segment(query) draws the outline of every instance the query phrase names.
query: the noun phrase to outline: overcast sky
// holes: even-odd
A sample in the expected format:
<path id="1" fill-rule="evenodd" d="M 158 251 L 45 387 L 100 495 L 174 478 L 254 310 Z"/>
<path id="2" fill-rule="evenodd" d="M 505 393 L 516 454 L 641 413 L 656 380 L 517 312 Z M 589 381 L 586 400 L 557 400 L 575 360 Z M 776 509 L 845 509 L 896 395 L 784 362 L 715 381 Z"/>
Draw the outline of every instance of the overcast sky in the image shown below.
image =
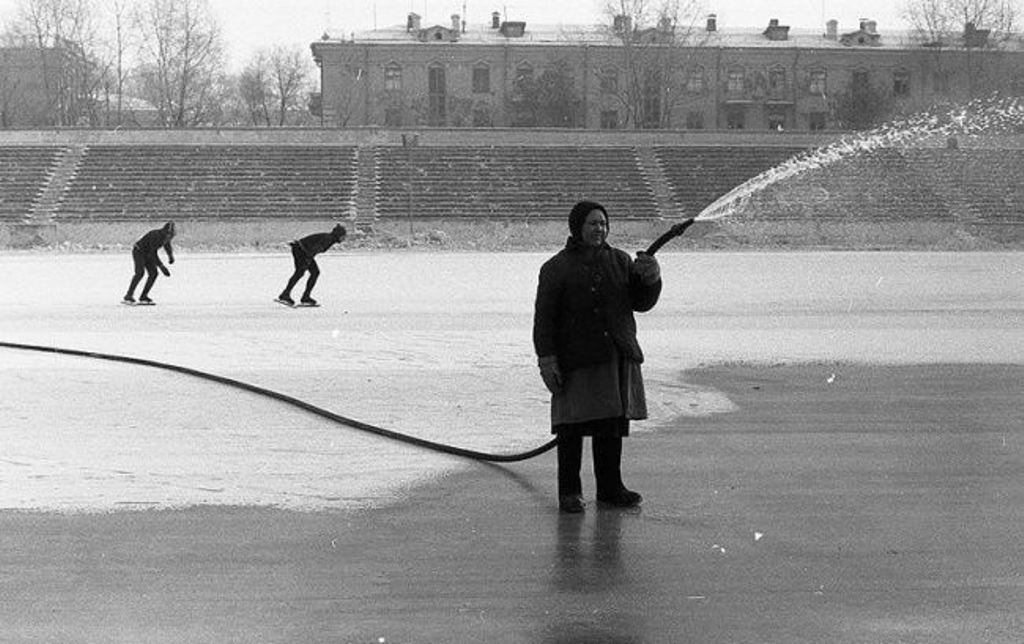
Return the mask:
<path id="1" fill-rule="evenodd" d="M 488 23 L 492 11 L 499 11 L 508 19 L 540 24 L 590 24 L 600 21 L 602 0 L 207 0 L 222 25 L 232 69 L 238 67 L 259 48 L 278 44 L 306 46 L 326 32 L 333 37 L 347 36 L 352 32 L 404 23 L 407 12 L 414 11 L 422 16 L 424 24 L 448 24 L 452 13 L 465 13 L 470 24 Z M 824 22 L 832 17 L 839 21 L 840 31 L 855 29 L 860 18 L 876 19 L 882 33 L 888 28 L 904 29 L 897 6 L 900 0 L 704 0 L 707 13 L 716 13 L 720 27 L 764 27 L 770 18 L 778 18 L 781 24 L 803 28 L 824 29 Z M 20 0 L 0 0 L 0 20 L 5 22 L 13 16 Z"/>

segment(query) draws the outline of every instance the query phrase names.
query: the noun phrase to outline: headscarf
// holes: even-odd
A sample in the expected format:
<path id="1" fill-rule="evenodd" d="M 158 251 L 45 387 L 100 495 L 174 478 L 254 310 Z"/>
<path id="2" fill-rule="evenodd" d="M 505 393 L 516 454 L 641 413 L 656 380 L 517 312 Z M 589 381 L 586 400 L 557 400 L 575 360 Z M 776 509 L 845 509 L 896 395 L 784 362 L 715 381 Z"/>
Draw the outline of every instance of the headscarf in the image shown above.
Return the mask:
<path id="1" fill-rule="evenodd" d="M 344 226 L 337 224 L 331 231 L 333 236 L 336 240 L 340 240 L 346 236 L 347 232 Z"/>
<path id="2" fill-rule="evenodd" d="M 574 205 L 570 213 L 568 221 L 570 232 L 573 239 L 579 240 L 584 222 L 591 211 L 596 210 L 600 210 L 605 216 L 606 222 L 610 224 L 607 212 L 601 204 L 593 201 L 584 200 L 579 202 Z"/>

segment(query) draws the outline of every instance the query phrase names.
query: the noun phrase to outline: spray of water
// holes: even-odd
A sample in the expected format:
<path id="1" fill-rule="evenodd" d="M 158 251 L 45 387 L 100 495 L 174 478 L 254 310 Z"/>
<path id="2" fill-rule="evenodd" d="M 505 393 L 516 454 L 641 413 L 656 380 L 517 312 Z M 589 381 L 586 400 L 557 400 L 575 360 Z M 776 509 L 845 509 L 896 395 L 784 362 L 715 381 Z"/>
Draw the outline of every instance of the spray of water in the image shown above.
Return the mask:
<path id="1" fill-rule="evenodd" d="M 905 148 L 923 144 L 928 141 L 962 135 L 994 134 L 1024 131 L 1024 98 L 992 96 L 942 111 L 929 111 L 888 123 L 872 130 L 845 137 L 836 142 L 796 156 L 759 174 L 734 188 L 703 209 L 697 216 L 698 220 L 712 220 L 727 216 L 743 208 L 753 195 L 772 185 L 807 171 L 824 167 L 881 148 Z"/>

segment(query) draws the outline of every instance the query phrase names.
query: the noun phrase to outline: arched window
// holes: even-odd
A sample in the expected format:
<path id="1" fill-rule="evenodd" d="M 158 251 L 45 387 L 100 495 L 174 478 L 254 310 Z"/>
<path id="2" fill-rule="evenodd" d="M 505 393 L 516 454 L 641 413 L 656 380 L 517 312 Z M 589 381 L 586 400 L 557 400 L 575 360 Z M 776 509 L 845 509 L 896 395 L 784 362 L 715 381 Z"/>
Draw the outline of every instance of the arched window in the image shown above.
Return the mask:
<path id="1" fill-rule="evenodd" d="M 910 95 L 910 75 L 907 70 L 902 68 L 893 71 L 893 95 L 899 97 L 905 97 Z"/>
<path id="2" fill-rule="evenodd" d="M 808 94 L 821 96 L 826 94 L 827 88 L 827 71 L 823 68 L 814 68 L 809 71 L 808 78 Z"/>
<path id="3" fill-rule="evenodd" d="M 534 68 L 529 62 L 523 61 L 516 66 L 514 81 L 514 87 L 519 90 L 523 85 L 532 81 L 534 73 Z"/>
<path id="4" fill-rule="evenodd" d="M 728 93 L 738 95 L 744 93 L 745 89 L 746 74 L 744 69 L 739 67 L 733 67 L 728 70 L 727 75 L 727 86 L 726 88 Z"/>
<path id="5" fill-rule="evenodd" d="M 608 94 L 618 94 L 618 83 L 619 77 L 618 70 L 613 67 L 605 67 L 600 70 L 599 75 L 599 85 L 601 93 Z M 606 128 L 610 130 L 615 128 Z"/>
<path id="6" fill-rule="evenodd" d="M 774 66 L 768 70 L 768 84 L 767 89 L 769 98 L 777 100 L 785 98 L 788 93 L 788 86 L 786 68 L 779 66 Z"/>
<path id="7" fill-rule="evenodd" d="M 486 63 L 480 62 L 474 65 L 472 72 L 472 92 L 478 94 L 491 92 L 491 87 L 490 66 Z"/>
<path id="8" fill-rule="evenodd" d="M 702 94 L 705 90 L 705 70 L 703 66 L 698 65 L 690 68 L 686 81 L 686 91 L 695 94 Z"/>
<path id="9" fill-rule="evenodd" d="M 641 119 L 642 127 L 646 129 L 654 129 L 662 126 L 662 97 L 663 85 L 661 73 L 656 69 L 647 69 L 644 73 L 642 92 L 642 108 Z"/>
<path id="10" fill-rule="evenodd" d="M 402 69 L 399 64 L 392 62 L 386 65 L 384 69 L 384 89 L 390 91 L 400 91 L 402 88 Z"/>
<path id="11" fill-rule="evenodd" d="M 428 124 L 433 126 L 446 125 L 446 79 L 445 68 L 440 63 L 433 63 L 428 68 Z"/>

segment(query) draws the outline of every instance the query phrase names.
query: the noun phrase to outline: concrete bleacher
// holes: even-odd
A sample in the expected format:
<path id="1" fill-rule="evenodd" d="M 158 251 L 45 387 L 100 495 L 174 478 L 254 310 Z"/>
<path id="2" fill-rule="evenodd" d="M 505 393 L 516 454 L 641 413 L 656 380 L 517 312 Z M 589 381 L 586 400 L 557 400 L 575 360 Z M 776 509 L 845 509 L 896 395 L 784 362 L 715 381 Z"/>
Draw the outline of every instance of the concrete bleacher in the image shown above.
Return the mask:
<path id="1" fill-rule="evenodd" d="M 744 220 L 814 222 L 882 222 L 921 221 L 981 224 L 1008 224 L 1024 222 L 1024 189 L 1018 177 L 1024 176 L 1024 149 L 956 149 L 907 147 L 864 150 L 838 161 L 800 171 L 752 193 L 741 209 Z M 687 211 L 699 212 L 729 190 L 808 151 L 796 148 L 674 148 L 656 150 L 674 194 Z"/>
<path id="2" fill-rule="evenodd" d="M 204 219 L 278 218 L 284 217 L 339 219 L 351 216 L 355 187 L 355 148 L 331 146 L 129 145 L 88 146 L 75 175 L 68 184 L 63 199 L 53 216 L 57 221 L 80 220 L 109 221 L 179 218 Z"/>
<path id="3" fill-rule="evenodd" d="M 0 221 L 9 222 L 21 222 L 27 219 L 32 207 L 46 186 L 49 176 L 65 148 L 57 146 L 0 146 Z"/>
<path id="4" fill-rule="evenodd" d="M 798 154 L 807 150 L 803 147 L 753 146 L 657 146 L 654 152 L 676 201 L 685 212 L 695 215 L 734 187 Z"/>
<path id="5" fill-rule="evenodd" d="M 459 146 L 408 147 L 380 147 L 376 149 L 378 176 L 376 208 L 379 217 L 463 218 L 468 217 L 490 217 L 510 219 L 564 217 L 572 203 L 585 198 L 600 202 L 621 218 L 651 218 L 659 215 L 650 184 L 642 172 L 633 147 L 615 147 L 541 146 L 537 147 Z"/>
<path id="6" fill-rule="evenodd" d="M 688 133 L 499 132 L 426 131 L 408 148 L 394 131 L 303 130 L 288 132 L 11 132 L 0 138 L 0 222 L 61 222 L 187 219 L 207 220 L 286 219 L 355 220 L 356 225 L 403 218 L 563 219 L 574 201 L 585 198 L 603 202 L 616 219 L 694 216 L 727 191 L 828 141 L 763 135 L 746 140 L 721 133 L 723 144 L 714 144 L 711 132 L 695 138 Z M 956 149 L 939 146 L 878 149 L 801 173 L 760 190 L 751 200 L 745 218 L 781 221 L 952 221 L 971 224 L 1019 224 L 1024 217 L 1024 138 L 966 142 Z"/>
<path id="7" fill-rule="evenodd" d="M 1019 224 L 1024 222 L 1024 149 L 983 148 L 965 149 L 940 149 L 912 150 L 905 153 L 909 165 L 920 182 L 930 185 L 952 217 L 962 224 Z"/>
<path id="8" fill-rule="evenodd" d="M 882 148 L 859 153 L 819 167 L 812 166 L 755 193 L 742 212 L 746 219 L 773 221 L 871 223 L 910 221 L 951 221 L 949 209 L 936 190 L 934 182 L 920 176 L 916 161 L 908 157 L 908 150 Z"/>

